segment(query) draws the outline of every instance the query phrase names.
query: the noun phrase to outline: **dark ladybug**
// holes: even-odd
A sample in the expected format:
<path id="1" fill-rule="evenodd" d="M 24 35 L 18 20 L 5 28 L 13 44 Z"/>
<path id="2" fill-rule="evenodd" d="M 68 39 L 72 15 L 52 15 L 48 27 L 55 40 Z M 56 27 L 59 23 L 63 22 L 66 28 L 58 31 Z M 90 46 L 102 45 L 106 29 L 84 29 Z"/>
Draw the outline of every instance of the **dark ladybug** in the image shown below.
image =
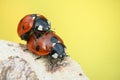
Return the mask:
<path id="1" fill-rule="evenodd" d="M 59 60 L 65 59 L 63 58 L 67 55 L 66 54 L 65 50 L 66 48 L 61 38 L 54 33 L 53 31 L 48 31 L 50 32 L 43 33 L 42 36 L 36 39 L 34 36 L 31 36 L 28 42 L 27 43 L 27 48 L 34 53 L 40 56 L 47 56 L 47 55 L 52 59 L 61 59 Z"/>
<path id="2" fill-rule="evenodd" d="M 51 26 L 50 25 L 49 21 L 42 15 L 36 14 L 31 14 L 27 15 L 21 19 L 21 20 L 18 25 L 18 29 L 17 30 L 19 37 L 21 37 L 22 40 L 24 40 L 28 41 L 31 35 L 31 34 L 38 33 L 38 37 L 42 35 L 42 33 L 49 31 Z"/>

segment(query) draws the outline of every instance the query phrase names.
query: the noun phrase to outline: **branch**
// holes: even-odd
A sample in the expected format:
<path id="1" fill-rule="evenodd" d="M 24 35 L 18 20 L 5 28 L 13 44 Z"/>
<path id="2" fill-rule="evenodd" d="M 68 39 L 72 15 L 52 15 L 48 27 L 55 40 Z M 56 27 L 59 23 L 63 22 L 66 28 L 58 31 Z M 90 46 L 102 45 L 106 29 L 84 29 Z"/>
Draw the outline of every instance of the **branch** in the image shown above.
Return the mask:
<path id="1" fill-rule="evenodd" d="M 89 80 L 85 75 L 82 70 L 79 64 L 69 57 L 69 56 L 65 58 L 65 60 L 59 63 L 58 64 L 51 67 L 47 58 L 45 57 L 43 57 L 37 60 L 34 59 L 39 56 L 33 54 L 33 53 L 28 50 L 24 50 L 26 49 L 26 47 L 25 45 L 12 42 L 1 40 L 0 41 L 0 80 Z"/>

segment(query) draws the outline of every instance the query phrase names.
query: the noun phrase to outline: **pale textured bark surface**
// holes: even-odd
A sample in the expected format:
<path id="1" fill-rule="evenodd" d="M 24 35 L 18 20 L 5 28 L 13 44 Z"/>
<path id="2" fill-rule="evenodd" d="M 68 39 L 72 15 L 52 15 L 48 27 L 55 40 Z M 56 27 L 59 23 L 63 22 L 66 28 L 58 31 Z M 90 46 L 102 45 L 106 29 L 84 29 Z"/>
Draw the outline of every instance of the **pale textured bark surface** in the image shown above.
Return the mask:
<path id="1" fill-rule="evenodd" d="M 14 57 L 9 57 L 9 59 L 5 60 L 0 63 L 0 80 L 38 80 L 38 79 L 35 72 L 31 70 L 31 68 L 29 64 L 23 59 L 16 56 Z"/>
<path id="2" fill-rule="evenodd" d="M 51 68 L 51 64 L 50 66 L 48 59 L 44 57 L 39 59 L 40 60 L 35 60 L 36 57 L 39 57 L 35 55 L 31 52 L 27 50 L 25 52 L 26 46 L 21 44 L 16 43 L 2 40 L 0 40 L 0 80 L 89 80 L 83 72 L 79 64 L 69 57 L 66 57 L 66 59 L 58 64 L 59 65 L 54 65 L 54 68 Z"/>

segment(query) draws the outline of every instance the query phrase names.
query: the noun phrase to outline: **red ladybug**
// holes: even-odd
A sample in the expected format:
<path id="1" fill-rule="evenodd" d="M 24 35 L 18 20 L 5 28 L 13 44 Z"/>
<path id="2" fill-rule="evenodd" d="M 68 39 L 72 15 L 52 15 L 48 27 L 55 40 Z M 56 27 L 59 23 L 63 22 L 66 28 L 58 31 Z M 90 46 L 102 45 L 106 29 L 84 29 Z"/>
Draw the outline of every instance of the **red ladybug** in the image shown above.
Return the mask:
<path id="1" fill-rule="evenodd" d="M 63 58 L 67 55 L 66 54 L 65 50 L 66 48 L 61 38 L 54 33 L 54 32 L 50 30 L 50 24 L 46 18 L 44 16 L 36 14 L 31 14 L 27 15 L 19 22 L 17 31 L 19 36 L 22 39 L 27 41 L 27 48 L 35 54 L 39 55 L 40 56 L 49 56 L 51 60 L 52 59 L 61 59 L 59 60 L 65 59 Z"/>
<path id="2" fill-rule="evenodd" d="M 30 14 L 28 15 L 27 15 L 21 19 L 21 20 L 18 25 L 18 29 L 17 30 L 19 37 L 21 37 L 22 40 L 24 40 L 28 41 L 31 35 L 32 34 L 36 33 L 36 32 L 40 34 L 37 36 L 41 36 L 43 32 L 49 31 L 51 26 L 50 25 L 49 21 L 42 15 L 36 14 Z"/>
<path id="3" fill-rule="evenodd" d="M 62 59 L 60 60 L 65 59 L 63 58 L 67 55 L 66 54 L 65 50 L 66 48 L 61 38 L 54 33 L 53 31 L 48 31 L 50 32 L 47 32 L 43 34 L 42 35 L 42 36 L 36 39 L 34 36 L 31 36 L 29 41 L 27 43 L 27 48 L 34 53 L 40 56 L 44 56 L 48 55 L 51 57 L 49 58 L 58 59 Z"/>

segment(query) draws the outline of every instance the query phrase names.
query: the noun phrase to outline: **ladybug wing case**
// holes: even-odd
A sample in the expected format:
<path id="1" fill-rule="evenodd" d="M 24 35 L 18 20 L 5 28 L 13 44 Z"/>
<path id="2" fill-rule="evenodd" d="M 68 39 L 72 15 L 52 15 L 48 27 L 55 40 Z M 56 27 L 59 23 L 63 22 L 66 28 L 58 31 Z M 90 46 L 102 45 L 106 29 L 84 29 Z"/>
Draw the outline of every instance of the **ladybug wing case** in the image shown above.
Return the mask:
<path id="1" fill-rule="evenodd" d="M 65 47 L 63 43 L 62 39 L 53 32 L 48 32 L 50 33 L 46 33 L 44 34 L 40 37 L 36 39 L 33 37 L 31 37 L 27 44 L 27 48 L 33 52 L 34 53 L 40 56 L 49 55 L 47 54 L 53 55 L 51 54 L 58 53 L 56 54 L 61 55 L 65 54 L 65 49 L 64 51 Z"/>
<path id="2" fill-rule="evenodd" d="M 42 38 L 35 39 L 34 37 L 31 37 L 27 44 L 27 48 L 34 53 L 40 56 L 48 55 L 50 51 L 50 49 L 47 49 L 45 40 Z M 42 41 L 42 39 L 43 39 L 43 40 Z"/>

